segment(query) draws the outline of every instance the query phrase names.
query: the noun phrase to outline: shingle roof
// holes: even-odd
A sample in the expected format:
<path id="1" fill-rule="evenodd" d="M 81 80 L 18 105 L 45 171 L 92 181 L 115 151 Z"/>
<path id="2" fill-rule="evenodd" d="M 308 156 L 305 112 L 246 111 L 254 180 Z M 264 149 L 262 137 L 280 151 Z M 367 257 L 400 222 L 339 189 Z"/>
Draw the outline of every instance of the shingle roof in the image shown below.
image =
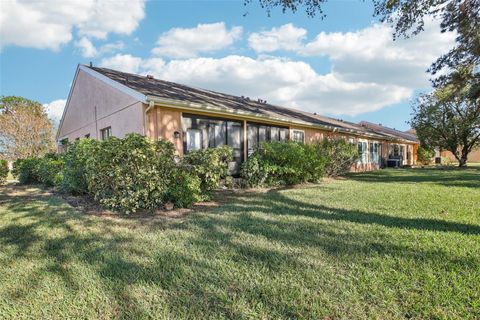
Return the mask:
<path id="1" fill-rule="evenodd" d="M 370 129 L 375 132 L 381 133 L 388 136 L 397 137 L 411 141 L 417 142 L 419 141 L 416 135 L 412 134 L 412 133 L 400 131 L 393 128 L 386 127 L 380 124 L 377 124 L 366 121 L 362 121 L 358 124 L 360 125 L 369 129 Z"/>
<path id="2" fill-rule="evenodd" d="M 241 97 L 209 90 L 197 88 L 176 83 L 110 69 L 97 67 L 88 67 L 91 69 L 146 96 L 150 96 L 179 101 L 185 101 L 198 104 L 228 109 L 234 112 L 243 112 L 252 113 L 270 118 L 286 120 L 295 123 L 302 124 L 326 126 L 347 131 L 352 131 L 362 134 L 378 135 L 386 137 L 389 136 L 366 127 L 353 123 L 298 110 L 287 108 L 250 99 L 245 97 Z M 396 138 L 404 138 L 400 136 Z"/>

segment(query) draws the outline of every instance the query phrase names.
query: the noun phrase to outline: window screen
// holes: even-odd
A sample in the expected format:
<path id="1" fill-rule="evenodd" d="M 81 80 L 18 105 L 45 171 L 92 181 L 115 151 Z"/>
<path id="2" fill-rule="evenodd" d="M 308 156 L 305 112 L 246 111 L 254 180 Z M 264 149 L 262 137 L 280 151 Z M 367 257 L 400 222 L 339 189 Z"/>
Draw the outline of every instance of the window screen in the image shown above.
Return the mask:
<path id="1" fill-rule="evenodd" d="M 196 150 L 198 150 L 202 148 L 202 131 L 198 129 L 187 129 L 186 134 L 186 143 L 187 151 Z"/>
<path id="2" fill-rule="evenodd" d="M 293 141 L 297 142 L 304 143 L 304 140 L 305 136 L 304 131 L 296 130 L 294 130 L 293 133 Z"/>

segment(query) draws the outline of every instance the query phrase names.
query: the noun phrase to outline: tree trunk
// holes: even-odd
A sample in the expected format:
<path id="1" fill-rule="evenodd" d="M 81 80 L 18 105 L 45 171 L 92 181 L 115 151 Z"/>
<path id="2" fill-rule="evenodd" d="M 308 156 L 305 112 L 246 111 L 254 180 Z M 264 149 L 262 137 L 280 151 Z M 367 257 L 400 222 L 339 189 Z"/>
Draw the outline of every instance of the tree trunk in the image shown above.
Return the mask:
<path id="1" fill-rule="evenodd" d="M 459 167 L 466 167 L 467 165 L 468 149 L 465 145 L 462 149 L 461 156 L 459 160 Z"/>

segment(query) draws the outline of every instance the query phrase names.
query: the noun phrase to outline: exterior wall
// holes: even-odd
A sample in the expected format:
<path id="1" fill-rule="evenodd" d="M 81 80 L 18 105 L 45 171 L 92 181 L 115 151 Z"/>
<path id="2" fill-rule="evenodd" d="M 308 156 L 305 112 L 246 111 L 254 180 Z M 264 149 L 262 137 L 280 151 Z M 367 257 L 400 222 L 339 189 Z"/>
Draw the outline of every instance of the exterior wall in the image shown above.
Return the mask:
<path id="1" fill-rule="evenodd" d="M 183 142 L 182 111 L 178 109 L 168 107 L 156 106 L 148 111 L 146 115 L 146 135 L 153 139 L 165 139 L 170 141 L 175 144 L 176 154 L 183 155 Z M 353 139 L 354 143 L 358 143 L 359 137 L 342 133 L 333 133 L 328 131 L 293 125 L 289 125 L 291 137 L 293 130 L 302 130 L 305 134 L 305 142 L 310 143 L 316 140 L 320 140 L 326 137 L 333 137 L 349 139 Z M 363 136 L 362 141 L 371 142 L 376 142 L 381 145 L 379 153 L 380 158 L 388 159 L 389 145 L 394 144 L 404 145 L 405 150 L 410 150 L 411 157 L 403 163 L 409 165 L 415 164 L 416 152 L 418 145 L 412 144 L 388 142 L 380 139 L 364 138 Z M 352 171 L 366 171 L 375 170 L 380 168 L 380 164 L 370 162 L 364 163 L 356 162 L 352 168 Z M 242 120 L 244 124 L 244 141 L 246 141 L 246 125 L 250 120 L 237 115 L 223 116 L 223 118 L 230 118 L 233 120 Z M 188 110 L 187 114 L 195 114 L 217 118 L 222 118 L 222 116 L 203 111 L 197 112 Z M 179 132 L 179 137 L 175 139 L 174 132 Z M 265 121 L 265 124 L 279 124 L 269 121 Z M 262 123 L 263 121 L 255 120 L 256 123 Z M 148 108 L 145 104 L 143 108 Z M 368 154 L 368 159 L 370 158 L 370 154 Z M 244 154 L 248 154 L 245 150 Z"/>
<path id="2" fill-rule="evenodd" d="M 129 133 L 144 133 L 143 104 L 130 96 L 112 87 L 79 69 L 76 80 L 73 86 L 71 94 L 58 135 L 59 139 L 67 138 L 71 141 L 89 134 L 91 138 L 100 138 L 100 129 L 111 126 L 113 136 L 122 137 Z"/>
<path id="3" fill-rule="evenodd" d="M 147 123 L 146 135 L 152 139 L 162 139 L 170 141 L 174 144 L 177 155 L 183 155 L 183 141 L 182 118 L 182 112 L 178 110 L 164 107 L 155 107 L 147 112 L 146 125 Z M 175 132 L 179 132 L 179 137 L 175 139 Z"/>
<path id="4" fill-rule="evenodd" d="M 471 151 L 469 155 L 468 156 L 467 163 L 480 163 L 480 148 L 477 149 L 472 151 Z M 441 153 L 441 157 L 445 157 L 449 159 L 454 162 L 458 161 L 457 160 L 453 154 L 449 151 L 442 151 Z"/>

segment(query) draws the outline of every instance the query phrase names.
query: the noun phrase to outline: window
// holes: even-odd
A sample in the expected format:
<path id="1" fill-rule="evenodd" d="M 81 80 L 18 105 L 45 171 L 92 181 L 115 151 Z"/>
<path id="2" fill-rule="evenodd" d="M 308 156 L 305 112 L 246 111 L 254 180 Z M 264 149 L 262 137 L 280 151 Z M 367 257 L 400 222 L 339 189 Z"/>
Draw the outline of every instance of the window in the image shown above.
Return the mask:
<path id="1" fill-rule="evenodd" d="M 375 142 L 371 143 L 370 144 L 370 162 L 375 163 L 379 163 L 379 143 Z"/>
<path id="2" fill-rule="evenodd" d="M 359 143 L 358 141 L 358 148 L 359 158 L 358 162 L 363 163 L 367 163 L 368 151 L 368 147 L 367 142 L 360 141 Z"/>
<path id="3" fill-rule="evenodd" d="M 254 123 L 248 123 L 248 131 L 247 133 L 248 141 L 247 145 L 248 149 L 248 154 L 253 153 L 258 146 L 263 142 L 268 141 L 286 141 L 288 138 L 288 133 L 289 129 L 285 127 L 272 126 Z"/>
<path id="4" fill-rule="evenodd" d="M 101 135 L 101 139 L 103 140 L 107 140 L 108 138 L 112 136 L 112 131 L 111 127 L 107 127 L 105 128 L 100 130 Z"/>
<path id="5" fill-rule="evenodd" d="M 233 150 L 233 161 L 229 163 L 230 172 L 234 174 L 238 173 L 240 169 L 240 165 L 243 160 L 244 155 L 243 144 L 243 122 L 197 115 L 191 114 L 183 114 L 182 121 L 182 125 L 184 134 L 183 147 L 185 154 L 190 151 L 208 148 L 214 148 L 229 145 Z"/>
<path id="6" fill-rule="evenodd" d="M 292 135 L 292 140 L 296 142 L 304 143 L 305 139 L 305 135 L 304 131 L 298 130 L 293 130 Z"/>
<path id="7" fill-rule="evenodd" d="M 189 151 L 194 150 L 198 150 L 202 148 L 202 131 L 198 129 L 187 129 L 186 134 L 186 150 Z"/>

